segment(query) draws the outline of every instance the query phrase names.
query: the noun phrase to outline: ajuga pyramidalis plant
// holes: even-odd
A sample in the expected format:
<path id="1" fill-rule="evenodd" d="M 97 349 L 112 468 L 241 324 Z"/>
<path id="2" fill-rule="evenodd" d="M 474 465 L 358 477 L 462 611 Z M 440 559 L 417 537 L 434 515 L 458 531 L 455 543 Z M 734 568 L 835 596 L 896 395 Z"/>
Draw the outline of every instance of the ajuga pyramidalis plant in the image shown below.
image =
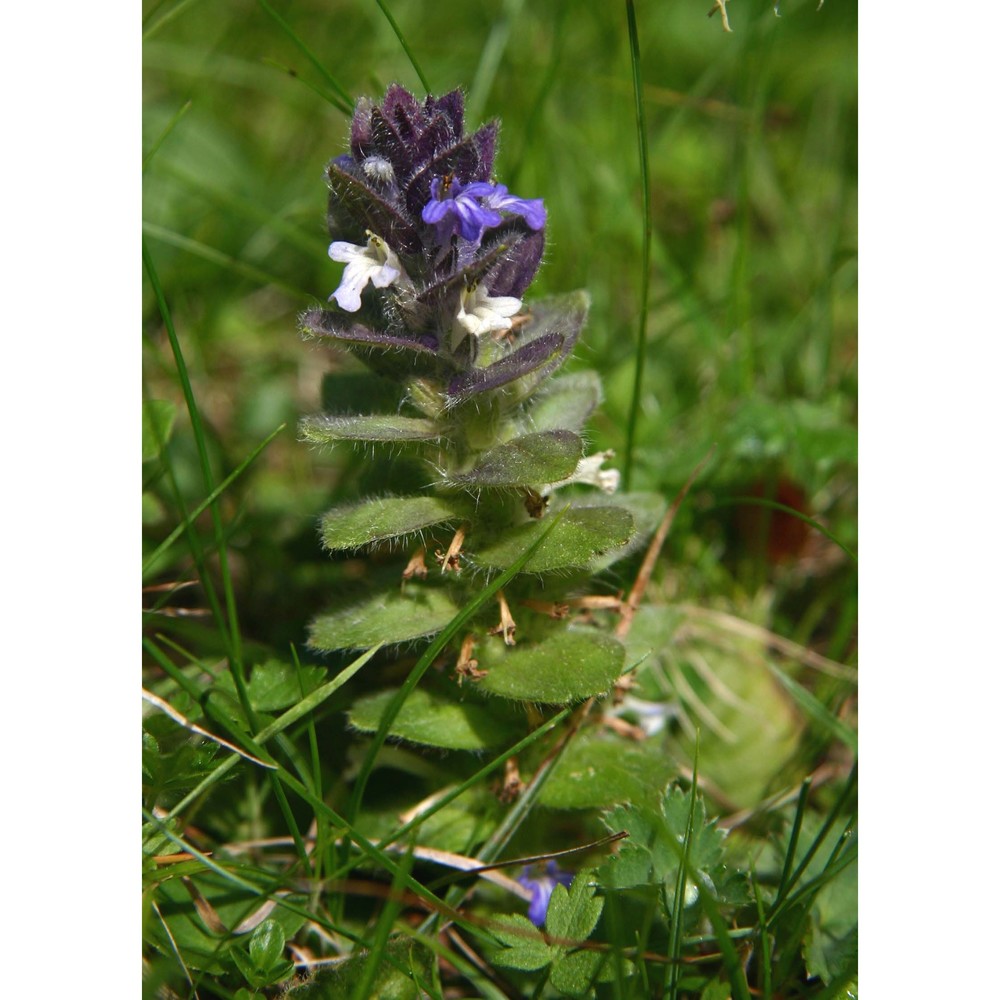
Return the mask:
<path id="1" fill-rule="evenodd" d="M 625 668 L 623 647 L 612 635 L 580 619 L 594 596 L 593 577 L 636 546 L 656 514 L 651 497 L 617 497 L 618 473 L 605 466 L 612 453 L 587 454 L 582 429 L 601 399 L 600 379 L 592 370 L 559 375 L 586 321 L 589 299 L 582 291 L 532 302 L 529 289 L 544 254 L 546 217 L 543 199 L 516 197 L 492 175 L 499 128 L 494 122 L 466 135 L 461 91 L 419 100 L 399 86 L 390 86 L 382 103 L 361 100 L 352 119 L 350 151 L 328 164 L 330 257 L 347 265 L 327 308 L 312 308 L 301 317 L 304 334 L 360 357 L 368 374 L 352 377 L 348 394 L 344 375 L 330 375 L 323 391 L 328 411 L 302 421 L 302 438 L 316 445 L 354 442 L 401 472 L 389 491 L 337 506 L 322 517 L 322 544 L 333 553 L 392 549 L 399 562 L 389 579 L 312 621 L 309 642 L 318 651 L 364 649 L 381 642 L 403 650 L 442 631 L 490 578 L 506 570 L 547 531 L 544 540 L 490 606 L 461 633 L 393 731 L 414 741 L 450 748 L 479 749 L 505 738 L 504 716 L 525 718 L 519 703 L 561 705 L 608 691 Z M 383 691 L 355 704 L 350 719 L 359 730 L 375 730 L 387 698 Z M 346 400 L 388 400 L 379 412 L 357 412 Z M 416 461 L 422 480 L 403 473 Z"/>

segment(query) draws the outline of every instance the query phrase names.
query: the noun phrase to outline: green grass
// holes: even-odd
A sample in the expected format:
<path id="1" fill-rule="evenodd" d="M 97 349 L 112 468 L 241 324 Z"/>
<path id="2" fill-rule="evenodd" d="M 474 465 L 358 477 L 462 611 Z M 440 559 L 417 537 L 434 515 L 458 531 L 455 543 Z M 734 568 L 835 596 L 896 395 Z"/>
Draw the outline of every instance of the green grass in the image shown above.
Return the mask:
<path id="1" fill-rule="evenodd" d="M 326 254 L 324 163 L 345 150 L 351 102 L 397 81 L 417 92 L 466 89 L 469 126 L 497 115 L 503 123 L 496 173 L 517 195 L 546 199 L 548 247 L 531 298 L 587 288 L 594 304 L 570 368 L 600 371 L 607 397 L 587 430 L 592 450 L 614 448 L 633 488 L 675 497 L 699 463 L 708 459 L 675 520 L 626 646 L 643 701 L 672 706 L 664 730 L 646 740 L 684 784 L 696 765 L 708 812 L 730 829 L 726 857 L 748 875 L 745 897 L 710 897 L 701 872 L 685 867 L 698 830 L 688 824 L 676 885 L 698 884 L 709 900 L 696 927 L 659 902 L 638 888 L 609 894 L 592 943 L 611 950 L 609 981 L 587 988 L 598 997 L 773 995 L 849 996 L 851 885 L 855 863 L 857 448 L 856 11 L 848 5 L 801 3 L 731 5 L 729 35 L 703 3 L 574 4 L 566 0 L 449 6 L 420 3 L 178 3 L 144 5 L 144 399 L 171 405 L 146 409 L 143 580 L 147 587 L 145 686 L 185 717 L 274 766 L 261 769 L 150 709 L 145 724 L 147 855 L 190 852 L 192 860 L 145 865 L 146 992 L 224 998 L 258 994 L 233 954 L 267 955 L 267 939 L 231 931 L 269 899 L 279 935 L 313 958 L 345 961 L 300 995 L 346 996 L 417 981 L 428 995 L 551 996 L 564 971 L 534 975 L 493 965 L 492 920 L 525 909 L 522 900 L 470 878 L 438 895 L 426 888 L 444 873 L 404 851 L 409 843 L 494 862 L 593 842 L 603 834 L 599 787 L 591 808 L 555 809 L 542 804 L 553 788 L 565 792 L 574 730 L 547 728 L 517 752 L 529 790 L 511 806 L 493 793 L 505 754 L 432 753 L 385 741 L 389 717 L 374 741 L 348 730 L 344 710 L 389 679 L 406 693 L 434 660 L 424 649 L 402 650 L 396 663 L 313 654 L 304 646 L 307 623 L 391 565 L 322 553 L 317 520 L 332 504 L 391 489 L 390 468 L 349 447 L 316 452 L 295 439 L 299 418 L 319 410 L 321 377 L 350 363 L 298 338 L 297 315 L 330 295 L 339 273 Z M 631 587 L 638 558 L 602 577 L 605 593 Z M 599 870 L 606 854 L 595 850 L 578 867 Z M 419 821 L 399 816 L 428 797 Z M 200 912 L 179 876 L 199 887 Z M 729 981 L 747 963 L 748 983 Z"/>

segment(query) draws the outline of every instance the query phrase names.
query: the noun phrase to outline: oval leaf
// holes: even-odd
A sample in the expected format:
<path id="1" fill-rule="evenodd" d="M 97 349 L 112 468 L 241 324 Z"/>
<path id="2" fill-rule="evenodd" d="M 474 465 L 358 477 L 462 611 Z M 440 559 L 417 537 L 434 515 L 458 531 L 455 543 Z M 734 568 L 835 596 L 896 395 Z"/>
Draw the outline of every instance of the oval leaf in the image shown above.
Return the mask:
<path id="1" fill-rule="evenodd" d="M 489 450 L 470 473 L 453 477 L 451 483 L 468 487 L 510 487 L 557 482 L 570 476 L 576 469 L 583 447 L 581 439 L 570 431 L 550 431 L 526 435 Z"/>
<path id="2" fill-rule="evenodd" d="M 562 377 L 551 382 L 535 396 L 527 416 L 528 423 L 536 431 L 563 429 L 579 431 L 602 400 L 602 390 L 599 376 L 594 371 L 583 371 Z"/>
<path id="3" fill-rule="evenodd" d="M 524 565 L 523 572 L 543 572 L 571 567 L 586 567 L 609 552 L 626 544 L 635 533 L 633 518 L 629 511 L 618 506 L 574 507 L 565 513 L 539 548 Z M 504 533 L 499 540 L 478 549 L 473 537 L 465 550 L 474 563 L 485 568 L 504 569 L 511 565 L 518 557 L 549 526 L 546 520 L 526 523 Z"/>
<path id="4" fill-rule="evenodd" d="M 309 629 L 309 644 L 314 650 L 325 651 L 371 648 L 380 642 L 400 643 L 430 636 L 440 631 L 456 616 L 460 609 L 442 589 L 410 587 L 403 593 L 392 592 L 378 595 L 352 607 L 315 619 Z"/>
<path id="5" fill-rule="evenodd" d="M 603 693 L 610 689 L 621 673 L 624 663 L 624 648 L 615 638 L 595 631 L 569 630 L 551 636 L 535 646 L 519 646 L 509 650 L 498 644 L 484 644 L 479 655 L 479 666 L 490 672 L 478 682 L 480 690 L 503 697 L 547 704 L 562 704 Z"/>
<path id="6" fill-rule="evenodd" d="M 347 551 L 375 543 L 416 533 L 430 526 L 459 519 L 461 515 L 453 501 L 428 496 L 418 497 L 367 499 L 333 508 L 322 517 L 321 536 L 324 547 L 332 551 Z"/>
<path id="7" fill-rule="evenodd" d="M 675 773 L 658 741 L 651 740 L 642 743 L 626 742 L 609 734 L 595 734 L 583 733 L 568 746 L 543 787 L 539 801 L 550 808 L 569 809 L 601 808 L 623 802 L 641 802 L 653 799 Z"/>
<path id="8" fill-rule="evenodd" d="M 416 743 L 442 748 L 479 751 L 499 744 L 514 742 L 521 731 L 514 721 L 479 703 L 469 701 L 459 702 L 445 694 L 418 688 L 411 693 L 389 728 L 389 735 Z M 354 727 L 365 732 L 373 732 L 377 730 L 383 712 L 396 692 L 388 690 L 361 699 L 350 709 L 349 720 Z"/>

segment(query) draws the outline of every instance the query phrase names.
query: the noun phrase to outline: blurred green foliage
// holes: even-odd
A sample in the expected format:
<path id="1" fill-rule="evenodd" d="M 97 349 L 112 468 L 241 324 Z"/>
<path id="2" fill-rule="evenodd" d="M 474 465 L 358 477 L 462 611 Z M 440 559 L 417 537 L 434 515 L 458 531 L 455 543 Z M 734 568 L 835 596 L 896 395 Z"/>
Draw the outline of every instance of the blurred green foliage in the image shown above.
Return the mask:
<path id="1" fill-rule="evenodd" d="M 694 0 L 681 4 L 639 4 L 638 17 L 646 95 L 654 223 L 649 358 L 641 403 L 635 487 L 673 495 L 701 459 L 712 455 L 672 537 L 673 559 L 691 567 L 681 585 L 694 595 L 733 585 L 752 592 L 777 580 L 791 626 L 816 598 L 817 575 L 836 578 L 835 590 L 812 615 L 830 631 L 850 631 L 837 614 L 854 574 L 814 537 L 787 552 L 760 542 L 784 525 L 762 507 L 718 505 L 748 494 L 775 500 L 787 481 L 800 508 L 817 516 L 852 549 L 856 540 L 856 12 L 852 4 L 784 3 L 777 18 L 768 4 L 741 4 L 730 11 L 731 35 Z M 321 96 L 331 88 L 262 4 L 155 3 L 146 8 L 144 127 L 146 232 L 212 436 L 219 479 L 282 421 L 289 427 L 227 495 L 245 626 L 267 643 L 297 641 L 324 588 L 350 585 L 315 545 L 315 518 L 331 499 L 379 486 L 379 474 L 349 449 L 317 453 L 295 442 L 296 421 L 319 408 L 321 375 L 348 363 L 298 339 L 295 316 L 334 289 L 339 270 L 326 256 L 324 164 L 345 148 L 347 117 Z M 642 238 L 636 138 L 624 12 L 616 5 L 509 1 L 503 4 L 395 4 L 394 17 L 435 91 L 467 89 L 470 125 L 497 115 L 503 120 L 497 175 L 524 197 L 544 196 L 549 213 L 547 260 L 532 290 L 535 297 L 586 286 L 595 301 L 576 361 L 603 373 L 607 398 L 592 426 L 593 446 L 622 449 L 632 385 Z M 273 8 L 350 96 L 379 95 L 391 80 L 419 89 L 419 80 L 376 4 L 295 2 Z M 152 295 L 146 299 L 146 389 L 150 398 L 181 401 Z M 180 492 L 189 508 L 201 498 L 188 431 L 180 419 L 171 446 Z M 784 571 L 804 553 L 820 568 L 815 574 Z"/>

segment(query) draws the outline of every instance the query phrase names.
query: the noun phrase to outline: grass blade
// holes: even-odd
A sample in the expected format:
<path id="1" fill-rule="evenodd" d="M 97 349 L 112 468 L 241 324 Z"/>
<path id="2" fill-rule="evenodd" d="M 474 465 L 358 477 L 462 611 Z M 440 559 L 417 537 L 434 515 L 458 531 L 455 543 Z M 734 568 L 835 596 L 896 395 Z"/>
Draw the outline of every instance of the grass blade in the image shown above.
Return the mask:
<path id="1" fill-rule="evenodd" d="M 397 38 L 419 79 L 426 93 L 430 94 L 431 88 L 425 75 L 417 62 L 415 57 L 387 6 L 383 0 L 375 0 Z"/>
<path id="2" fill-rule="evenodd" d="M 258 732 L 255 738 L 258 743 L 264 744 L 314 710 L 349 680 L 380 650 L 381 646 L 376 646 L 364 653 L 341 671 L 335 678 L 318 688 L 296 705 L 289 709 L 278 718 Z M 170 810 L 165 819 L 170 819 L 177 816 L 213 784 L 218 781 L 236 765 L 238 758 L 233 757 L 225 761 L 202 781 Z"/>
<path id="3" fill-rule="evenodd" d="M 327 98 L 330 102 L 347 116 L 351 116 L 353 112 L 353 101 L 349 95 L 299 37 L 287 22 L 264 0 L 258 0 L 259 4 L 278 25 L 282 30 L 309 61 L 333 90 L 336 96 Z"/>
<path id="4" fill-rule="evenodd" d="M 623 490 L 628 491 L 631 486 L 635 439 L 638 420 L 647 345 L 647 324 L 649 305 L 650 268 L 652 229 L 647 133 L 642 84 L 641 67 L 638 34 L 633 0 L 626 0 L 626 9 L 633 82 L 643 203 L 643 232 L 642 277 L 638 340 L 636 347 L 635 373 L 627 427 L 627 434 L 622 476 Z"/>
<path id="5" fill-rule="evenodd" d="M 252 451 L 249 456 L 212 491 L 191 513 L 184 516 L 182 522 L 171 532 L 143 562 L 141 574 L 145 575 L 164 553 L 195 520 L 236 480 L 287 425 L 283 423 Z"/>
<path id="6" fill-rule="evenodd" d="M 193 102 L 188 99 L 171 118 L 160 135 L 155 141 L 143 158 L 142 165 L 142 172 L 145 172 L 147 165 L 179 122 L 190 109 Z"/>
<path id="7" fill-rule="evenodd" d="M 845 743 L 856 755 L 858 751 L 858 734 L 835 715 L 813 694 L 774 665 L 769 662 L 767 664 L 769 670 L 808 716 L 823 729 Z"/>
<path id="8" fill-rule="evenodd" d="M 196 445 L 206 492 L 211 494 L 214 488 L 213 476 L 208 455 L 206 436 L 199 409 L 195 400 L 186 364 L 159 279 L 145 240 L 142 241 L 142 254 L 144 263 L 171 346 L 182 387 Z M 213 502 L 210 507 L 226 604 L 226 615 L 229 624 L 227 639 L 228 663 L 246 720 L 253 732 L 256 727 L 242 672 L 242 642 L 237 615 L 235 596 L 229 566 L 221 514 L 218 504 Z"/>

